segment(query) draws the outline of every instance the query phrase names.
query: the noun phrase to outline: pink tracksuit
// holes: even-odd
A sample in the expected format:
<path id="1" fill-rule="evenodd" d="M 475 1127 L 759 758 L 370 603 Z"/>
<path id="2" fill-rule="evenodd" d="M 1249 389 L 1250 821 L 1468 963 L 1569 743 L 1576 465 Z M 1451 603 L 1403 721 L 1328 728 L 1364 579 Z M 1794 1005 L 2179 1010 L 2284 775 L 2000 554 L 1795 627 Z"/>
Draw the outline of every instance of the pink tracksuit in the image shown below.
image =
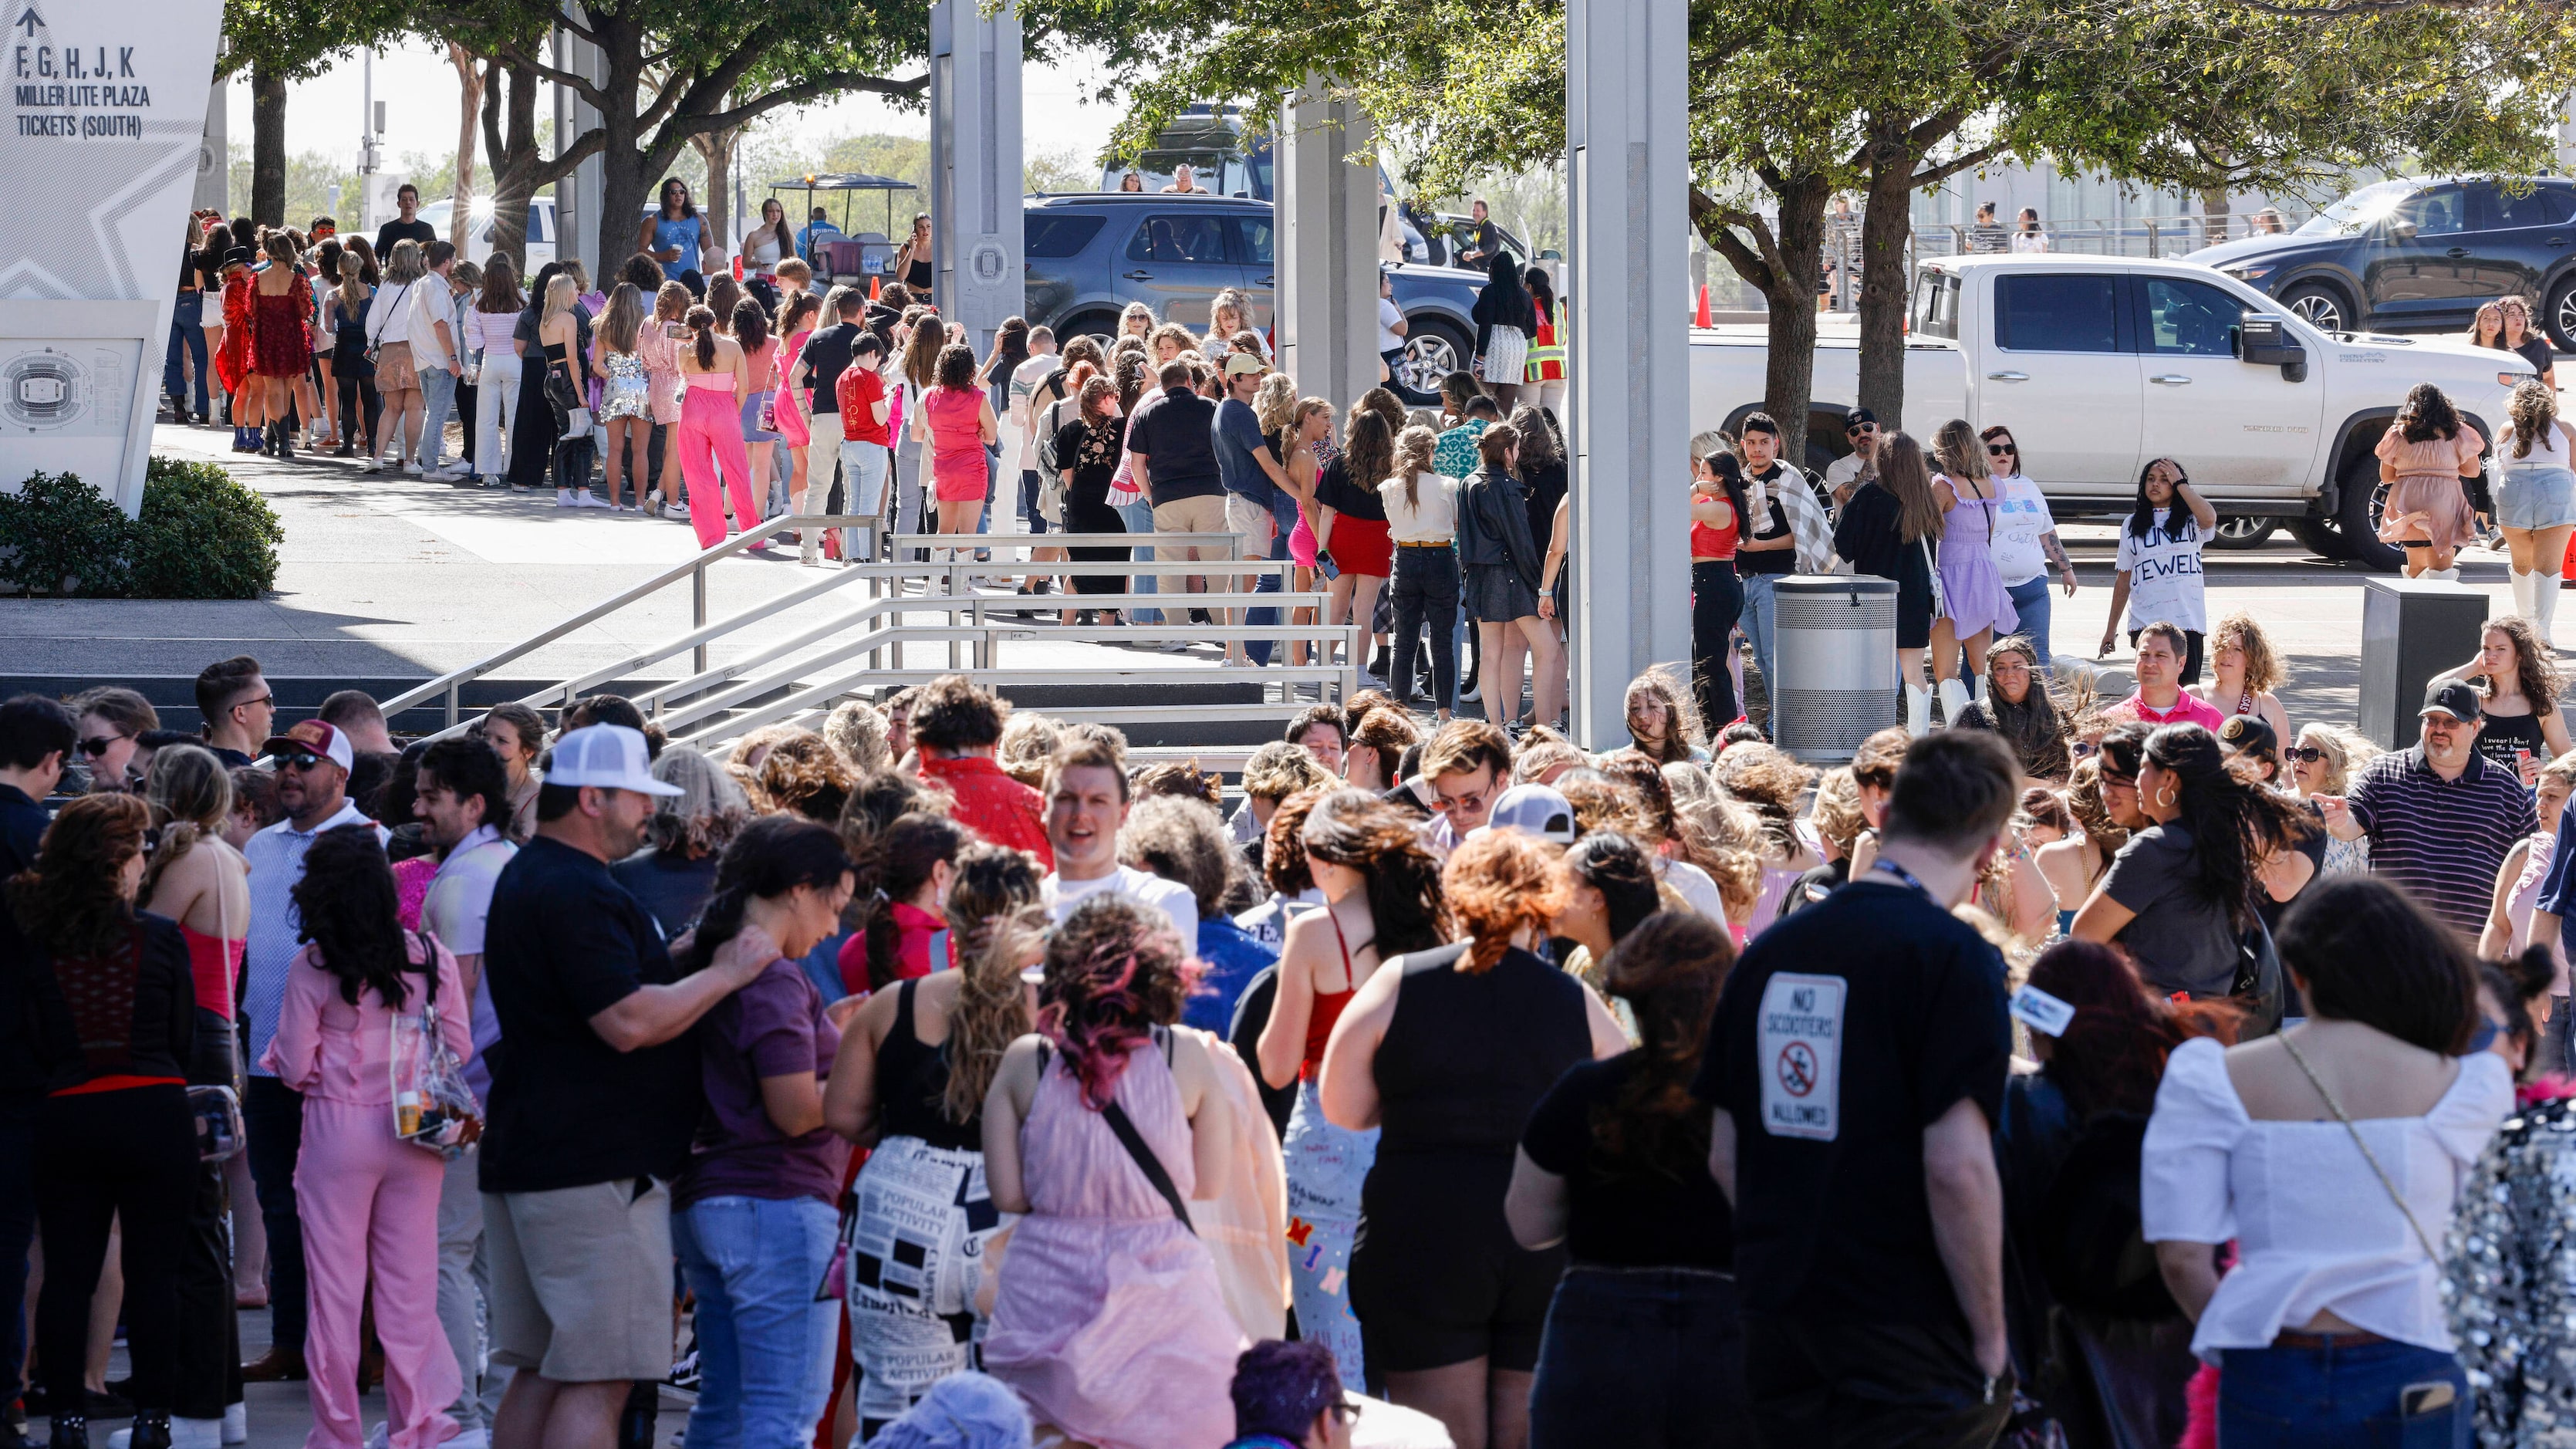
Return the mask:
<path id="1" fill-rule="evenodd" d="M 303 1138 L 294 1179 L 308 1275 L 310 1397 L 313 1421 L 306 1449 L 359 1449 L 365 1434 L 359 1389 L 360 1315 L 372 1262 L 375 1331 L 384 1351 L 392 1449 L 432 1449 L 458 1431 L 445 1409 L 458 1395 L 462 1377 L 437 1313 L 438 1214 L 445 1164 L 438 1154 L 394 1137 L 389 1068 L 392 1011 L 369 989 L 353 1007 L 309 943 L 293 961 L 273 1043 L 262 1062 L 287 1086 L 304 1094 Z M 470 1004 L 449 951 L 433 943 L 443 1038 L 461 1060 L 470 1054 Z M 423 965 L 424 937 L 407 932 L 411 961 Z M 417 1011 L 421 977 L 405 975 Z"/>
<path id="2" fill-rule="evenodd" d="M 737 527 L 747 527 L 761 518 L 751 490 L 749 462 L 732 390 L 734 374 L 730 372 L 686 375 L 687 391 L 675 438 L 688 497 L 691 522 L 702 548 L 715 546 L 727 537 L 724 503 L 716 474 L 721 467 L 724 487 L 730 490 Z"/>

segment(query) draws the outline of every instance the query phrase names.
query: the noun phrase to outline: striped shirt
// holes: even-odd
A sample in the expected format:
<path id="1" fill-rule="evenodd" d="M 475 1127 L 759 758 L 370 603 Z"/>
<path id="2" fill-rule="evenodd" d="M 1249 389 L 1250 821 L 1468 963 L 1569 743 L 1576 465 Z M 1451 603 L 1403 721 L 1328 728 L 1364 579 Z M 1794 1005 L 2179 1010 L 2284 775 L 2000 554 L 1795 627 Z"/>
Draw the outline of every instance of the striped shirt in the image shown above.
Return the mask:
<path id="1" fill-rule="evenodd" d="M 2539 830 L 2533 794 L 2510 771 L 2492 765 L 2473 752 L 2458 778 L 2445 781 L 2431 769 L 2420 746 L 2380 756 L 2365 768 L 2347 792 L 2352 814 L 2368 835 L 2372 872 L 2404 888 L 2416 901 L 2459 930 L 2475 936 L 2486 923 L 2497 873 L 2513 844 Z"/>

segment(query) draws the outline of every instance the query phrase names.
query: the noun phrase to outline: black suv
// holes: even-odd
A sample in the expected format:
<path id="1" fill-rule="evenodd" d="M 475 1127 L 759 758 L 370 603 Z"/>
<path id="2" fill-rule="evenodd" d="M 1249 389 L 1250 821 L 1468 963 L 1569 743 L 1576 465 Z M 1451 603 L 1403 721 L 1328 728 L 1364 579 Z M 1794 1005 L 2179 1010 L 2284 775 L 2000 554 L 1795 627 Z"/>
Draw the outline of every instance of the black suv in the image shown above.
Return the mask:
<path id="1" fill-rule="evenodd" d="M 1252 305 L 1251 325 L 1266 330 L 1272 326 L 1275 279 L 1272 203 L 1209 193 L 1167 194 L 1113 192 L 1029 197 L 1025 208 L 1026 312 L 1031 324 L 1047 325 L 1060 337 L 1115 334 L 1120 313 L 1129 302 L 1142 301 L 1161 319 L 1196 329 L 1206 328 L 1217 292 L 1240 289 Z M 1478 273 L 1424 265 L 1394 267 L 1394 299 L 1407 320 L 1405 381 L 1427 391 L 1444 372 L 1467 367 L 1475 331 L 1468 319 L 1483 278 Z M 1354 286 L 1374 286 L 1373 275 L 1350 279 Z"/>
<path id="2" fill-rule="evenodd" d="M 2279 299 L 2285 307 L 2327 331 L 2465 329 L 2483 302 L 2516 294 L 2533 300 L 2555 348 L 2576 351 L 2576 183 L 2564 178 L 2447 178 L 2378 181 L 2346 196 L 2292 232 L 2251 237 L 2200 250 L 2186 258 L 2228 273 Z"/>

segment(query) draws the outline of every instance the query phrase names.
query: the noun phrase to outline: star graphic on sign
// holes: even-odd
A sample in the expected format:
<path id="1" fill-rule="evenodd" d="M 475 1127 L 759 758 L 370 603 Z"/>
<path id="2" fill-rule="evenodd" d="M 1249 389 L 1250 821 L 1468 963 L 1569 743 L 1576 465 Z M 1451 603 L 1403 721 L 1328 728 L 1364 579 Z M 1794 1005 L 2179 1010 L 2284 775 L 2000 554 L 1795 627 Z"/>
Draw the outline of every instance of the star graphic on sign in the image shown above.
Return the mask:
<path id="1" fill-rule="evenodd" d="M 172 186 L 193 181 L 202 128 L 183 122 L 146 123 L 145 140 L 118 143 L 112 153 L 123 177 L 101 177 L 102 149 L 78 143 L 21 148 L 11 184 L 22 195 L 56 199 L 53 207 L 0 208 L 0 258 L 10 259 L 0 271 L 0 299 L 73 299 L 153 296 L 159 281 L 145 282 L 146 271 L 130 253 L 122 225 L 132 212 Z M 78 224 L 87 244 L 65 245 L 61 201 L 88 198 Z M 149 261 L 160 269 L 166 259 L 157 252 Z"/>

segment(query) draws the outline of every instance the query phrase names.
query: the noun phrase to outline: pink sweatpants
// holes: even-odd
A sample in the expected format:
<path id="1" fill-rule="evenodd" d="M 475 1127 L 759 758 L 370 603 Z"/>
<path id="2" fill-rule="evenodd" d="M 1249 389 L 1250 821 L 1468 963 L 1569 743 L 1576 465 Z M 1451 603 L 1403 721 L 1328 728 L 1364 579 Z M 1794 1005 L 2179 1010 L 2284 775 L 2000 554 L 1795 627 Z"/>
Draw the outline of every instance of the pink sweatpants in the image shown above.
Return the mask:
<path id="1" fill-rule="evenodd" d="M 724 501 L 717 475 L 719 467 L 732 499 L 736 528 L 745 528 L 761 519 L 752 491 L 747 451 L 741 436 L 742 426 L 729 389 L 692 387 L 687 392 L 675 439 L 686 486 L 692 524 L 702 549 L 722 542 L 727 535 Z"/>
<path id="2" fill-rule="evenodd" d="M 309 1322 L 306 1346 L 313 1425 L 305 1449 L 358 1449 L 366 1436 L 359 1390 L 361 1308 L 372 1262 L 375 1332 L 384 1352 L 391 1449 L 432 1449 L 458 1431 L 445 1409 L 457 1399 L 462 1377 L 437 1313 L 438 1213 L 445 1165 L 437 1155 L 394 1138 L 389 1106 L 364 1106 L 307 1096 L 295 1183 L 307 1265 Z"/>

